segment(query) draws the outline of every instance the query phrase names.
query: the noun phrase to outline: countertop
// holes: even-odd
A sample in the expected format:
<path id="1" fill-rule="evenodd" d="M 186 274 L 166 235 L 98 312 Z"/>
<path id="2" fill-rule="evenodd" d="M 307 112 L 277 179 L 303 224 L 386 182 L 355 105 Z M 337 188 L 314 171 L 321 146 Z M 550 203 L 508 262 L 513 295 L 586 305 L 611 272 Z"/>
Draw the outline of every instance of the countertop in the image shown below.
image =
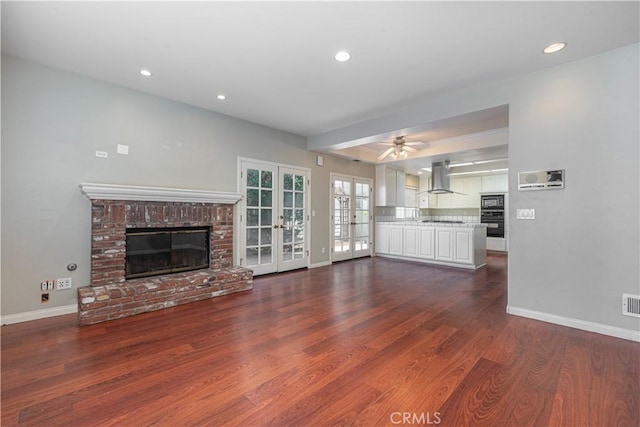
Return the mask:
<path id="1" fill-rule="evenodd" d="M 456 223 L 438 222 L 406 221 L 377 221 L 376 224 L 383 225 L 393 225 L 416 226 L 441 227 L 471 228 L 487 227 L 487 224 L 477 223 Z"/>

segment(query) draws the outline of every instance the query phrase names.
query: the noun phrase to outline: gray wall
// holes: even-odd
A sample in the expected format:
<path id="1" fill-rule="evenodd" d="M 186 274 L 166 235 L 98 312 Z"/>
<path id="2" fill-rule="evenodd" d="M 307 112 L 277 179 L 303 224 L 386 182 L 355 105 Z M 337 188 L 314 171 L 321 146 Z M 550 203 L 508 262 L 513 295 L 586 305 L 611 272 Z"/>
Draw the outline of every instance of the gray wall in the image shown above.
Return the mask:
<path id="1" fill-rule="evenodd" d="M 509 165 L 510 221 L 508 302 L 510 306 L 630 330 L 639 331 L 640 320 L 621 315 L 621 293 L 640 294 L 639 168 L 640 164 L 639 141 L 639 45 L 635 44 L 602 54 L 505 81 L 463 89 L 416 102 L 397 112 L 352 126 L 309 138 L 308 147 L 317 149 L 339 143 L 500 105 L 509 105 Z M 566 189 L 557 191 L 517 192 L 517 172 L 522 171 L 554 169 L 566 169 Z M 525 221 L 515 219 L 516 208 L 536 208 L 536 221 Z"/>
<path id="2" fill-rule="evenodd" d="M 90 202 L 79 192 L 78 183 L 91 182 L 217 190 L 235 192 L 237 188 L 237 157 L 243 157 L 311 168 L 311 209 L 316 211 L 311 228 L 311 264 L 329 261 L 329 253 L 321 254 L 320 247 L 329 248 L 329 173 L 337 172 L 373 178 L 373 167 L 327 156 L 323 167 L 315 167 L 315 153 L 307 151 L 305 138 L 215 113 L 13 58 L 2 56 L 2 224 L 2 282 L 2 314 L 7 315 L 76 303 L 76 291 L 53 291 L 49 304 L 41 305 L 39 283 L 43 280 L 72 276 L 75 288 L 89 285 L 90 263 Z M 116 144 L 130 145 L 130 156 L 116 155 Z M 99 159 L 94 156 L 96 150 L 108 151 L 109 159 Z M 78 270 L 70 274 L 65 267 L 71 261 L 78 264 Z"/>

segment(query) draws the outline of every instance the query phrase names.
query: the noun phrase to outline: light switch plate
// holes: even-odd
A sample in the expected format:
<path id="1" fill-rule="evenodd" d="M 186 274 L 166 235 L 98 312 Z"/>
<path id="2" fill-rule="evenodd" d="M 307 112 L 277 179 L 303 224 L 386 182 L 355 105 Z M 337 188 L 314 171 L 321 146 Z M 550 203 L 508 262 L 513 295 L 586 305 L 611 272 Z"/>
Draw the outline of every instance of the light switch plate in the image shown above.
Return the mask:
<path id="1" fill-rule="evenodd" d="M 129 153 L 129 145 L 117 144 L 117 153 L 123 155 L 128 155 Z"/>
<path id="2" fill-rule="evenodd" d="M 527 220 L 534 220 L 535 218 L 535 209 L 516 209 L 516 219 Z"/>

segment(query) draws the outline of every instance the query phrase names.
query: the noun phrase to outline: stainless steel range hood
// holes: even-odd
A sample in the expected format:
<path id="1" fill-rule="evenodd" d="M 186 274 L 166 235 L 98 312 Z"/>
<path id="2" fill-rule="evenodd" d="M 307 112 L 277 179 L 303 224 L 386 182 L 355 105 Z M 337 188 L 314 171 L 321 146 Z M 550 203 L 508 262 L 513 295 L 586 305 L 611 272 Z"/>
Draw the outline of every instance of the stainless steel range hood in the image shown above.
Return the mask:
<path id="1" fill-rule="evenodd" d="M 448 161 L 434 162 L 432 164 L 431 190 L 427 191 L 431 194 L 444 194 L 455 193 L 450 190 L 449 161 Z"/>

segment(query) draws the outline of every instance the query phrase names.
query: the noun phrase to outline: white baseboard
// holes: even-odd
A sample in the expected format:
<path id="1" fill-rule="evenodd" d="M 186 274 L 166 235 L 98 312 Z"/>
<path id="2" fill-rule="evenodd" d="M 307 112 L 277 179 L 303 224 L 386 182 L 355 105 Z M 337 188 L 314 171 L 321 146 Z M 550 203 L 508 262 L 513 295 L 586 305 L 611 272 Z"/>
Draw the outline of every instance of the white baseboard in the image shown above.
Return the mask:
<path id="1" fill-rule="evenodd" d="M 4 315 L 0 317 L 0 324 L 5 325 L 52 317 L 69 314 L 76 313 L 78 312 L 78 308 L 77 304 L 64 305 L 66 306 L 55 307 L 8 315 Z"/>
<path id="2" fill-rule="evenodd" d="M 332 264 L 331 261 L 323 261 L 325 262 L 313 263 L 315 264 L 310 264 L 308 268 L 313 269 L 311 268 L 316 268 L 321 267 L 328 266 Z"/>
<path id="3" fill-rule="evenodd" d="M 640 342 L 640 331 L 636 331 L 577 319 L 531 310 L 511 306 L 507 306 L 507 313 L 510 314 L 537 320 L 587 331 L 629 340 L 637 342 Z"/>

